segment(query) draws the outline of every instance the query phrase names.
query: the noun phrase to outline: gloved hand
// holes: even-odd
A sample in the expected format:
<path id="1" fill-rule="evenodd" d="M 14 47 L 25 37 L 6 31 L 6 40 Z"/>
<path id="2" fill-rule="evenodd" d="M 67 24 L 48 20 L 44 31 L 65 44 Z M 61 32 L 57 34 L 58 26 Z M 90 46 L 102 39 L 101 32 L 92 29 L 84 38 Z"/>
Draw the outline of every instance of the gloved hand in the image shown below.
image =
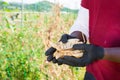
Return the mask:
<path id="1" fill-rule="evenodd" d="M 77 58 L 69 56 L 64 56 L 63 58 L 59 58 L 58 61 L 59 63 L 64 64 L 65 64 L 76 67 L 83 67 L 97 60 L 99 60 L 103 58 L 104 56 L 104 49 L 101 47 L 90 44 L 75 44 L 73 47 L 74 50 L 83 50 L 84 52 L 83 53 L 83 57 L 79 58 Z"/>
<path id="2" fill-rule="evenodd" d="M 52 61 L 54 63 L 58 63 L 60 66 L 61 63 L 57 61 L 55 57 L 52 55 L 55 53 L 56 49 L 52 47 L 50 47 L 45 53 L 45 54 L 47 57 L 47 61 L 50 61 L 48 62 Z M 73 37 L 67 34 L 63 34 L 60 40 L 58 41 L 63 41 L 61 42 L 65 43 L 69 40 L 67 39 L 73 39 L 77 37 Z"/>

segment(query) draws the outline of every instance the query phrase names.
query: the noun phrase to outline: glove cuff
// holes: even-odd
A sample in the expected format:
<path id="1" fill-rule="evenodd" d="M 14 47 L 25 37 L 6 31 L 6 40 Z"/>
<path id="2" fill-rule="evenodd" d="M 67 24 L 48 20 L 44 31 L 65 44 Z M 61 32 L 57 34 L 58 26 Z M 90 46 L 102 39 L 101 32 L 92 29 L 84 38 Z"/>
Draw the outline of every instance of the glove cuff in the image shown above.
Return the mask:
<path id="1" fill-rule="evenodd" d="M 97 53 L 98 59 L 103 59 L 104 55 L 104 49 L 101 47 L 97 47 L 97 51 L 99 51 Z"/>

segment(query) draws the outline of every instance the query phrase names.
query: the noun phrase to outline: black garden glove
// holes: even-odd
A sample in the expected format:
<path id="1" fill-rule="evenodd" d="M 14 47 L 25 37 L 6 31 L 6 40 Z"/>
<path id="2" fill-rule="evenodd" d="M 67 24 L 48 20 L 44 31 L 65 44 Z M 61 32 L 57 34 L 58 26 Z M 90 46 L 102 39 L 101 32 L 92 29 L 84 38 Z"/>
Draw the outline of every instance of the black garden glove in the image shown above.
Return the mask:
<path id="1" fill-rule="evenodd" d="M 52 47 L 50 47 L 45 53 L 45 54 L 47 57 L 47 61 L 50 61 L 48 62 L 52 61 L 54 63 L 58 63 L 60 66 L 61 63 L 57 61 L 55 57 L 52 55 L 55 53 L 56 49 Z M 77 37 L 73 37 L 67 34 L 63 34 L 60 40 L 58 41 L 63 41 L 61 42 L 65 43 L 69 40 L 67 39 L 73 39 Z"/>
<path id="2" fill-rule="evenodd" d="M 101 47 L 90 44 L 75 44 L 73 47 L 74 50 L 83 50 L 83 57 L 79 58 L 77 58 L 69 56 L 64 56 L 63 58 L 59 58 L 58 61 L 58 63 L 65 64 L 76 67 L 83 67 L 97 60 L 99 60 L 103 58 L 104 56 L 104 49 Z"/>

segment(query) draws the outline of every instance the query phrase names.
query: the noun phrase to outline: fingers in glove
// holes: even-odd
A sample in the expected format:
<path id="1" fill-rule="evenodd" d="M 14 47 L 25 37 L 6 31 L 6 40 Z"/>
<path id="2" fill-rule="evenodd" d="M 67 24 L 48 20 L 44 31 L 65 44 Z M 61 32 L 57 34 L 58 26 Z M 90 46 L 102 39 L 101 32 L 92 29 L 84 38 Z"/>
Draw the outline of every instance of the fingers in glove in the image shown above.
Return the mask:
<path id="1" fill-rule="evenodd" d="M 64 34 L 64 36 L 63 34 L 60 40 L 61 41 L 64 43 L 67 43 L 68 39 L 68 34 Z"/>
<path id="2" fill-rule="evenodd" d="M 76 37 L 73 37 L 67 34 L 65 34 L 63 35 L 62 36 L 60 40 L 61 41 L 64 43 L 67 43 L 68 39 L 72 39 Z"/>
<path id="3" fill-rule="evenodd" d="M 49 55 L 47 58 L 47 62 L 48 60 L 49 62 L 53 60 L 54 56 L 53 58 L 53 55 Z"/>
<path id="4" fill-rule="evenodd" d="M 64 64 L 70 65 L 71 66 L 75 66 L 75 63 L 65 60 L 62 58 L 58 59 L 58 62 Z"/>
<path id="5" fill-rule="evenodd" d="M 52 47 L 50 47 L 45 53 L 46 56 L 51 55 L 56 51 L 56 49 Z"/>
<path id="6" fill-rule="evenodd" d="M 84 67 L 86 64 L 86 58 L 85 57 L 83 58 L 77 58 L 69 56 L 64 56 L 63 58 L 64 60 L 72 63 L 71 65 L 73 66 L 80 67 Z"/>
<path id="7" fill-rule="evenodd" d="M 79 62 L 80 59 L 78 58 L 73 57 L 69 56 L 64 56 L 63 59 L 67 61 L 75 63 L 75 62 Z"/>
<path id="8" fill-rule="evenodd" d="M 57 63 L 57 61 L 55 57 L 54 57 L 52 61 L 53 63 Z"/>
<path id="9" fill-rule="evenodd" d="M 85 50 L 85 49 L 87 45 L 88 44 L 75 44 L 74 46 L 73 44 L 73 49 L 76 50 Z"/>
<path id="10" fill-rule="evenodd" d="M 58 61 L 58 63 L 57 61 L 58 65 L 60 65 L 64 64 Z"/>

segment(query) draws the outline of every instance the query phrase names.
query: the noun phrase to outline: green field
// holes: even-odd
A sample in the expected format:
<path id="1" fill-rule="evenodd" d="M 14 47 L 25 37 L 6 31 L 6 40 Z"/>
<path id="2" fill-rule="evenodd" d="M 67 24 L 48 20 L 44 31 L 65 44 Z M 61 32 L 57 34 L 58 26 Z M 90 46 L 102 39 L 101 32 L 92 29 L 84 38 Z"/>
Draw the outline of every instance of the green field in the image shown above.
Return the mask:
<path id="1" fill-rule="evenodd" d="M 16 19 L 13 22 L 10 18 L 10 13 L 8 16 L 8 13 L 2 14 L 0 14 L 0 59 L 0 80 L 83 80 L 85 69 L 85 68 L 72 67 L 64 65 L 60 66 L 56 65 L 58 64 L 49 63 L 46 61 L 45 50 L 49 48 L 50 46 L 50 42 L 54 42 L 58 41 L 61 35 L 65 33 L 68 33 L 70 27 L 73 23 L 75 19 L 77 14 L 70 13 L 68 14 L 62 14 L 55 12 L 57 13 L 52 12 L 54 13 L 25 13 L 24 16 L 24 26 L 21 26 L 20 21 L 19 23 L 20 18 Z"/>

